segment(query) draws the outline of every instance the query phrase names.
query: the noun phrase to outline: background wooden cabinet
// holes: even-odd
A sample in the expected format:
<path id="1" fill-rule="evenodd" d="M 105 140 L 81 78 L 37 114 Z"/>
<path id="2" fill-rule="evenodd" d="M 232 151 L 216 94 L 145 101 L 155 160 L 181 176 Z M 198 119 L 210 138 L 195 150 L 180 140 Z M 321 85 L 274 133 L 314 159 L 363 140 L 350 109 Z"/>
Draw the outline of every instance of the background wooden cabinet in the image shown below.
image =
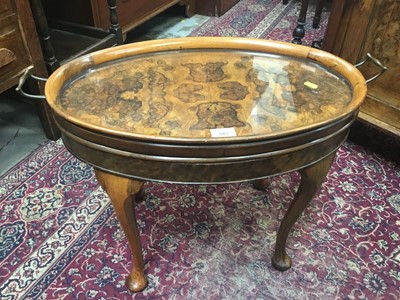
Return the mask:
<path id="1" fill-rule="evenodd" d="M 31 73 L 41 77 L 47 77 L 47 71 L 44 63 L 43 58 L 29 1 L 0 0 L 0 93 L 12 88 L 17 84 L 22 75 L 28 67 L 33 67 Z M 51 110 L 46 101 L 35 101 L 35 105 L 38 111 L 39 116 L 47 137 L 51 139 L 57 139 L 60 134 L 58 129 L 54 121 Z M 43 94 L 44 85 L 36 81 L 29 81 L 28 86 L 31 93 L 38 94 Z M 18 97 L 14 93 L 13 97 Z"/>
<path id="2" fill-rule="evenodd" d="M 180 0 L 155 0 L 151 1 L 145 0 L 121 0 L 117 2 L 117 12 L 120 25 L 124 33 L 130 30 L 163 11 L 171 6 L 180 2 Z M 109 24 L 107 6 L 104 5 L 104 0 L 91 0 L 92 11 L 94 20 L 95 27 L 108 28 Z"/>
<path id="3" fill-rule="evenodd" d="M 92 26 L 104 29 L 108 29 L 110 25 L 109 16 L 109 10 L 107 4 L 107 0 L 64 0 L 60 1 L 48 0 L 42 0 L 48 19 L 54 19 L 73 22 Z M 180 3 L 189 5 L 190 0 L 182 1 L 184 0 L 117 0 L 116 2 L 118 21 L 123 33 L 127 32 L 175 4 Z"/>
<path id="4" fill-rule="evenodd" d="M 210 16 L 220 16 L 224 14 L 226 12 L 232 7 L 240 1 L 238 0 L 196 0 L 194 5 L 195 7 L 195 13 Z"/>
<path id="5" fill-rule="evenodd" d="M 360 118 L 372 123 L 380 127 L 400 135 L 400 9 L 400 0 L 338 0 L 333 2 L 331 13 L 324 43 L 324 49 L 337 55 L 354 64 L 364 59 L 368 53 L 380 60 L 389 70 L 376 80 L 368 84 L 368 96 L 361 108 Z M 371 61 L 359 69 L 367 79 L 380 71 Z"/>
<path id="6" fill-rule="evenodd" d="M 17 7 L 12 0 L 0 0 L 0 93 L 18 83 L 19 78 L 26 68 L 35 65 L 39 72 L 44 70 L 40 52 L 40 47 L 34 31 L 31 35 L 28 30 L 34 30 L 33 20 L 29 14 L 29 4 L 19 2 Z M 26 20 L 31 21 L 22 23 L 21 20 Z"/>

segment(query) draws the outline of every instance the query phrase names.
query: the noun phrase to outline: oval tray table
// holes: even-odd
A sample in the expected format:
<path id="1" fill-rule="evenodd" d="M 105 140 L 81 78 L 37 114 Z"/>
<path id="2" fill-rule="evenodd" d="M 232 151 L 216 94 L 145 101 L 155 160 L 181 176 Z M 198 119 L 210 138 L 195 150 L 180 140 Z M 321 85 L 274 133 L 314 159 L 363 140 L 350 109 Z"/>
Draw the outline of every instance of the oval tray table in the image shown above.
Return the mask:
<path id="1" fill-rule="evenodd" d="M 142 248 L 136 223 L 133 197 L 141 194 L 144 180 L 196 184 L 253 181 L 256 187 L 263 187 L 268 176 L 296 170 L 301 174 L 300 186 L 285 215 L 278 231 L 272 263 L 277 270 L 288 270 L 292 261 L 285 251 L 285 244 L 290 229 L 322 184 L 331 165 L 338 147 L 345 141 L 350 127 L 366 94 L 365 80 L 355 67 L 335 56 L 317 49 L 286 43 L 258 39 L 210 37 L 192 37 L 141 42 L 102 50 L 74 60 L 57 69 L 47 81 L 45 91 L 47 101 L 54 111 L 56 121 L 61 129 L 63 142 L 71 153 L 94 167 L 97 179 L 112 201 L 116 214 L 129 242 L 132 253 L 133 267 L 127 279 L 127 287 L 134 292 L 143 290 L 148 285 L 143 270 Z"/>

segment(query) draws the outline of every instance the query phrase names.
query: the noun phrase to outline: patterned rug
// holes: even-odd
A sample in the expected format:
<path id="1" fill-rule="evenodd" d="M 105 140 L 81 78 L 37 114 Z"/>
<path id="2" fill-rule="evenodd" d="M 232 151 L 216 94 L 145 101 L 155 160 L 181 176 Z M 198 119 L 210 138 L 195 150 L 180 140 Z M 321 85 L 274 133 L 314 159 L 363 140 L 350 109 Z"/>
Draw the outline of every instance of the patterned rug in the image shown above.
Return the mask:
<path id="1" fill-rule="evenodd" d="M 299 183 L 299 175 L 295 172 L 270 178 L 269 189 L 259 192 L 248 183 L 221 185 L 182 185 L 146 183 L 144 200 L 136 209 L 144 251 L 145 271 L 149 279 L 149 285 L 144 292 L 133 295 L 124 288 L 124 281 L 131 268 L 130 251 L 109 200 L 95 179 L 91 167 L 73 157 L 65 148 L 61 141 L 45 143 L 25 159 L 0 177 L 0 299 L 230 299 L 400 299 L 400 166 L 377 155 L 366 148 L 347 142 L 339 149 L 333 166 L 321 190 L 294 227 L 288 240 L 287 250 L 293 259 L 293 267 L 285 272 L 276 271 L 270 264 L 277 229 Z M 266 37 L 283 40 L 291 40 L 291 27 L 298 13 L 299 3 L 294 0 L 284 7 L 279 1 L 243 0 L 221 18 L 212 18 L 193 33 L 199 35 L 240 35 Z M 318 39 L 316 30 L 308 29 L 309 41 Z"/>
<path id="2" fill-rule="evenodd" d="M 248 183 L 221 185 L 182 185 L 146 183 L 144 200 L 136 209 L 144 249 L 145 269 L 151 283 L 144 292 L 132 296 L 124 286 L 124 280 L 130 269 L 130 251 L 108 198 L 98 185 L 91 168 L 68 153 L 59 141 L 46 143 L 0 178 L 0 293 L 2 299 L 400 299 L 400 166 L 384 160 L 366 149 L 348 142 L 339 149 L 335 162 L 322 189 L 295 226 L 288 240 L 288 253 L 293 257 L 293 266 L 289 271 L 280 272 L 273 269 L 270 262 L 279 223 L 299 183 L 299 177 L 296 172 L 270 178 L 269 188 L 264 192 L 256 190 Z"/>
<path id="3" fill-rule="evenodd" d="M 288 5 L 283 5 L 281 0 L 241 0 L 230 10 L 221 17 L 214 17 L 196 29 L 190 34 L 193 36 L 236 36 L 260 38 L 291 42 L 293 38 L 292 34 L 297 22 L 301 6 L 301 1 L 289 1 Z M 315 10 L 315 1 L 311 1 L 308 8 L 305 28 L 306 34 L 303 40 L 303 45 L 311 45 L 313 41 L 319 41 L 323 39 L 328 20 L 330 6 L 329 1 L 325 1 L 326 5 L 323 10 L 319 29 L 314 29 L 311 25 Z"/>

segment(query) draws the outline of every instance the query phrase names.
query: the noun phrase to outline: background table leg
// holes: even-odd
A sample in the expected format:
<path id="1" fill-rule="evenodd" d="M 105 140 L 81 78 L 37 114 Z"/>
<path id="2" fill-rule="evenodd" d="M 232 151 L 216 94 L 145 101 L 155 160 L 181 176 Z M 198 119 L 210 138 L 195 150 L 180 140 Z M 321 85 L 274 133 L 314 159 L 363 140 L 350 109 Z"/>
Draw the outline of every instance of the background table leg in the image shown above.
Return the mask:
<path id="1" fill-rule="evenodd" d="M 305 24 L 307 11 L 309 4 L 309 0 L 302 0 L 301 3 L 301 7 L 298 19 L 297 20 L 297 25 L 293 32 L 293 38 L 292 43 L 297 44 L 302 44 L 302 39 L 305 35 Z"/>
<path id="2" fill-rule="evenodd" d="M 324 0 L 317 0 L 316 9 L 315 14 L 313 19 L 313 23 L 312 27 L 314 28 L 318 28 L 320 23 L 322 11 L 323 9 Z"/>
<path id="3" fill-rule="evenodd" d="M 275 268 L 281 271 L 284 271 L 290 268 L 292 263 L 291 259 L 287 254 L 285 250 L 286 242 L 289 232 L 292 227 L 313 197 L 320 188 L 332 164 L 335 154 L 335 152 L 320 161 L 310 166 L 304 168 L 300 170 L 301 178 L 300 186 L 285 215 L 278 230 L 276 243 L 275 252 L 272 258 L 272 263 Z"/>
<path id="4" fill-rule="evenodd" d="M 126 284 L 129 290 L 136 292 L 142 291 L 147 285 L 147 280 L 144 274 L 143 267 L 143 258 L 142 249 L 137 226 L 134 208 L 134 199 L 135 195 L 140 195 L 142 190 L 143 182 L 122 177 L 103 172 L 99 170 L 95 170 L 95 174 L 97 179 L 110 198 L 114 207 L 119 222 L 127 237 L 131 249 L 133 266 L 132 270 L 126 281 Z"/>
<path id="5" fill-rule="evenodd" d="M 260 179 L 253 181 L 253 186 L 255 189 L 262 190 L 266 190 L 269 186 L 270 179 L 268 178 L 262 178 L 264 179 Z"/>

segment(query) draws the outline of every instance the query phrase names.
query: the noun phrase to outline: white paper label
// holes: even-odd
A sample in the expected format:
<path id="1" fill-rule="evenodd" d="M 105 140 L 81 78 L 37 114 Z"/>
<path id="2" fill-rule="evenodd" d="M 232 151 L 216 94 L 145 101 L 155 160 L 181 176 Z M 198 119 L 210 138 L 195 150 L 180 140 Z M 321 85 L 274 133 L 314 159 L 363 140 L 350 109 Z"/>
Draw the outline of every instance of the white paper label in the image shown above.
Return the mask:
<path id="1" fill-rule="evenodd" d="M 211 135 L 213 137 L 230 137 L 237 136 L 235 129 L 233 127 L 231 128 L 222 128 L 210 129 Z"/>

